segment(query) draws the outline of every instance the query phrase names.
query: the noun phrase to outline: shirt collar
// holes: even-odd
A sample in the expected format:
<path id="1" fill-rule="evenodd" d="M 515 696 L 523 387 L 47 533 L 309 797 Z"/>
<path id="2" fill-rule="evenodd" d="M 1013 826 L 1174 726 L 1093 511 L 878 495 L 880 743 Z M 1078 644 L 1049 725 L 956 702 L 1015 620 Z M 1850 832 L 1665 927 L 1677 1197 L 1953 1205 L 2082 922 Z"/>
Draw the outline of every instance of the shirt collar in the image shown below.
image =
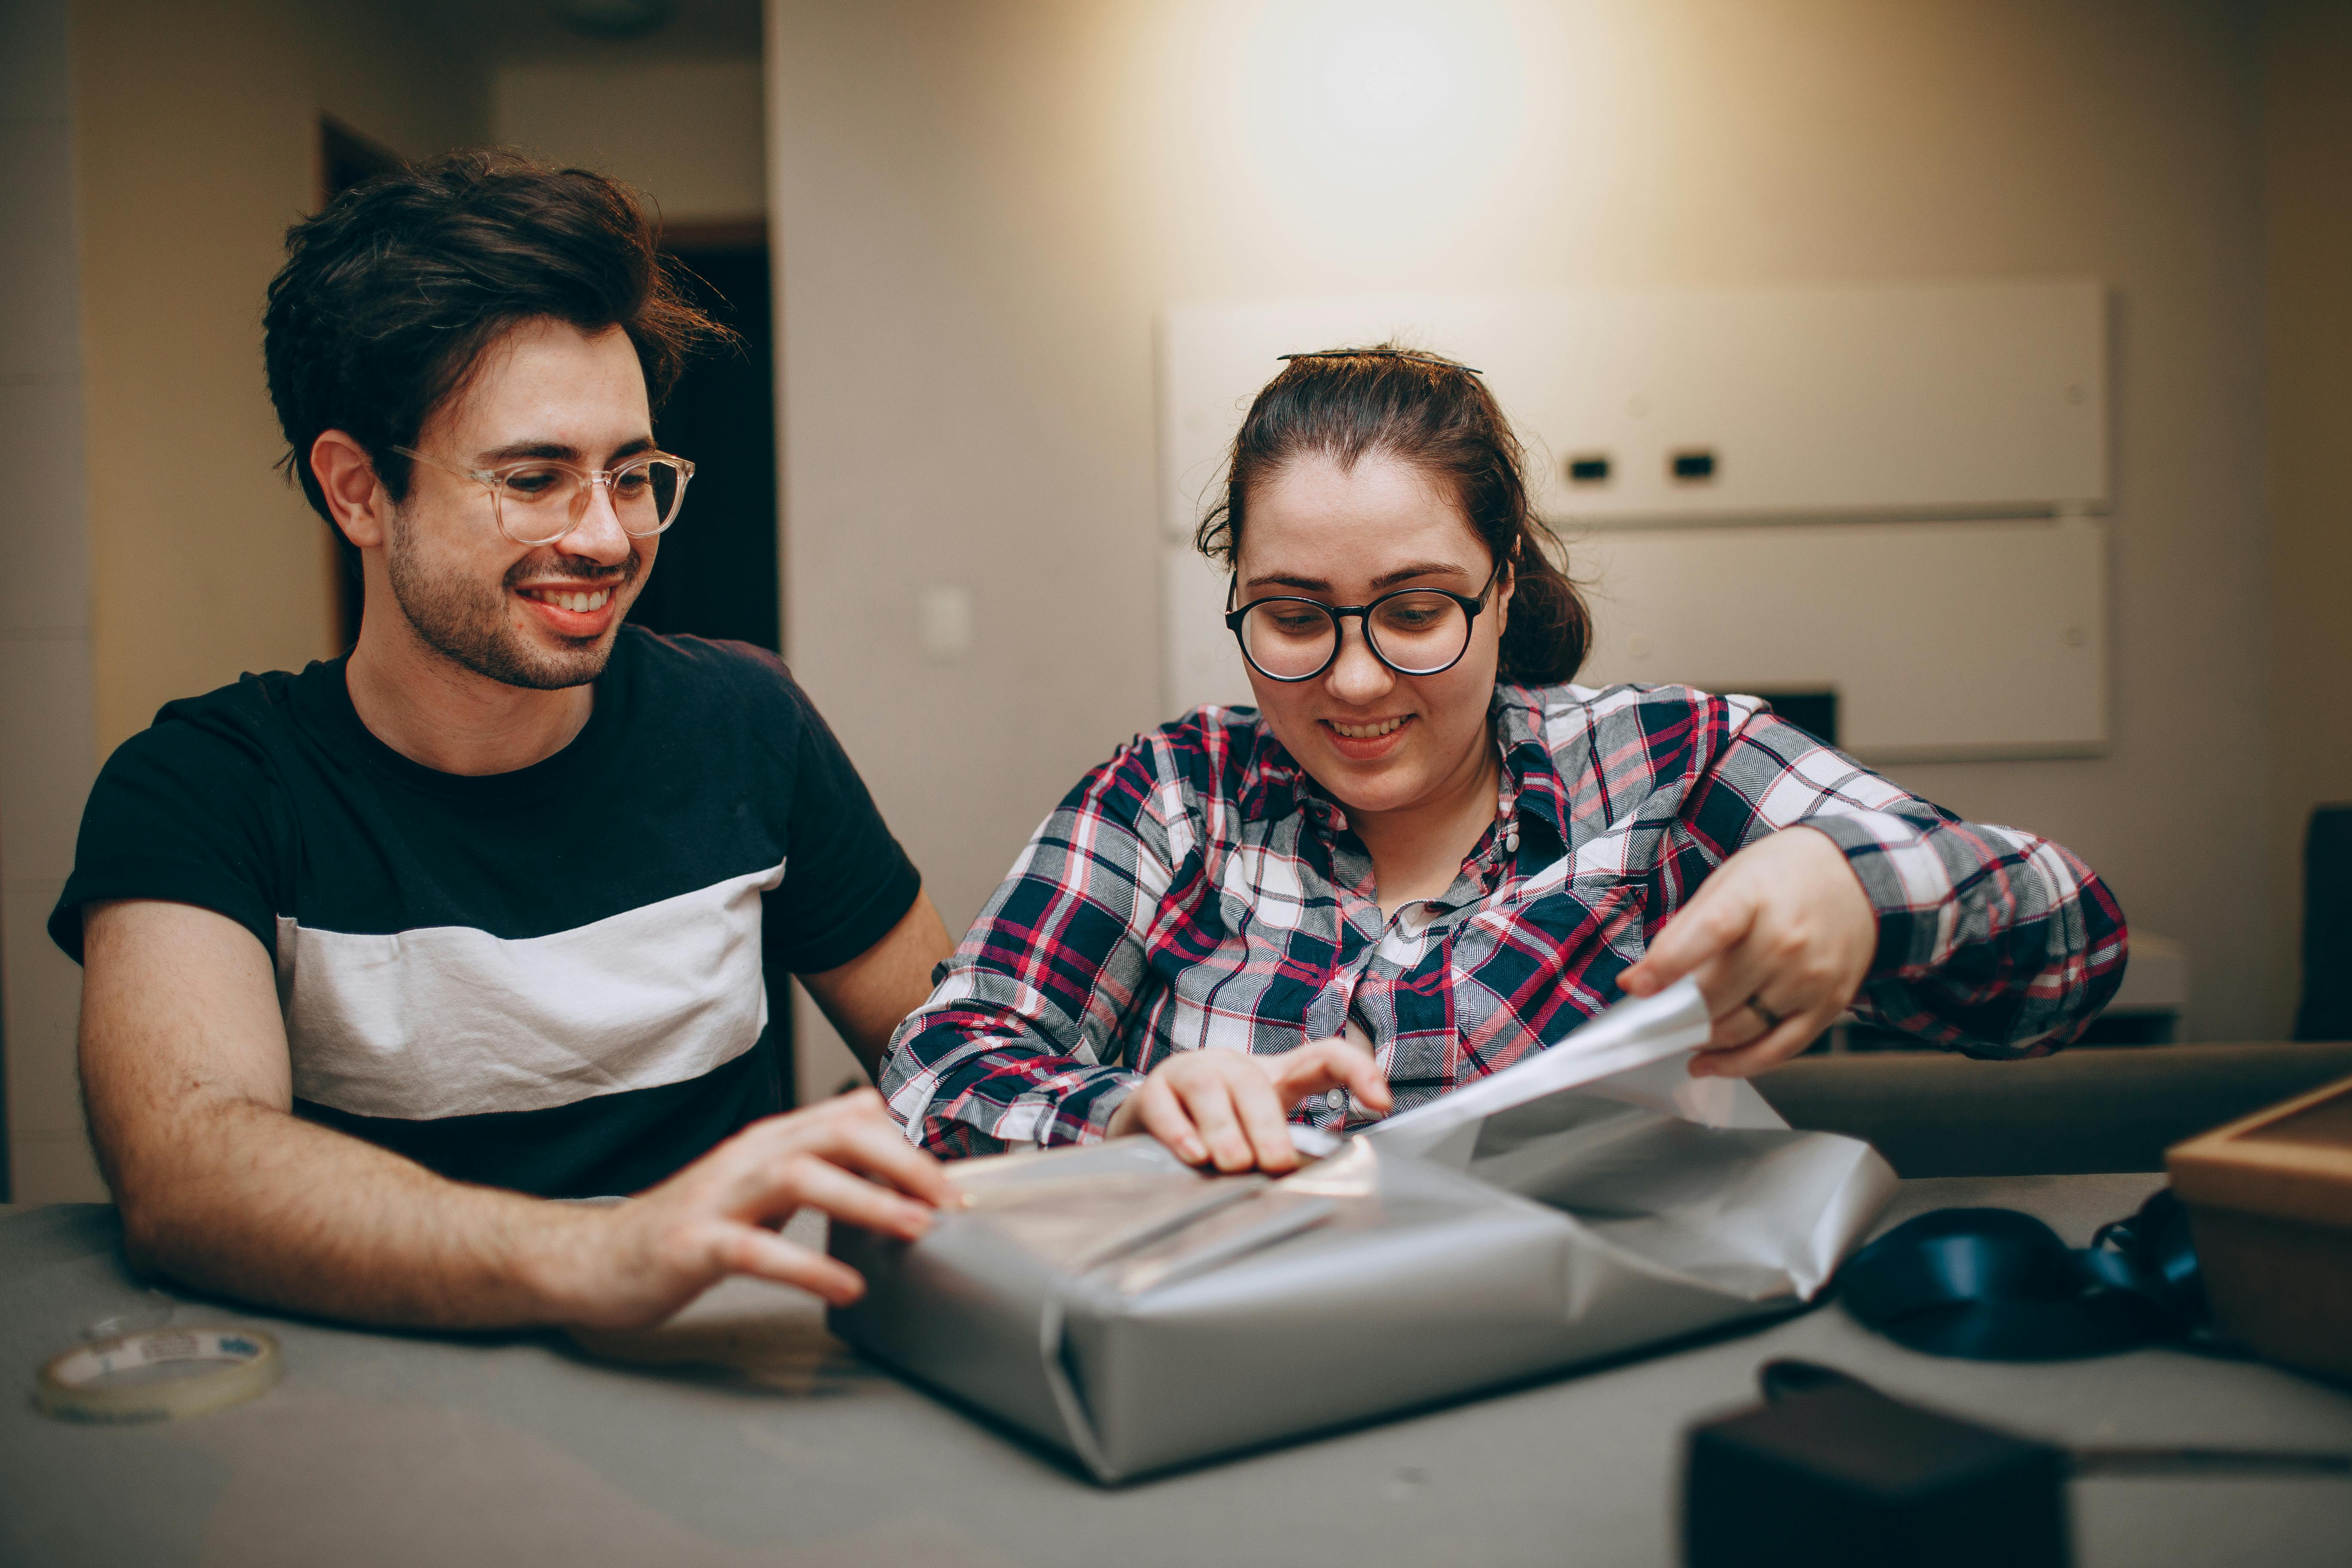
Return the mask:
<path id="1" fill-rule="evenodd" d="M 1516 813 L 1522 821 L 1531 819 L 1545 826 L 1563 847 L 1567 844 L 1568 792 L 1543 732 L 1543 703 L 1534 689 L 1498 681 L 1491 702 L 1504 775 L 1516 791 Z"/>

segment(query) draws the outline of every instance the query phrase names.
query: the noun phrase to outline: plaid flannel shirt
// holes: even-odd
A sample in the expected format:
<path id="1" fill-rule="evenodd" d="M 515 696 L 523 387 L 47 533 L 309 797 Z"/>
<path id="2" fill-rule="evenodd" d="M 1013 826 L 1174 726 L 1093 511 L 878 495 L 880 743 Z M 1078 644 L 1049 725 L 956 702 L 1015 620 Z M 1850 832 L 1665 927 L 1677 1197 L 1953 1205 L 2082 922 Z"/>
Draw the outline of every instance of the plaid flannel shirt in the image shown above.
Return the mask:
<path id="1" fill-rule="evenodd" d="M 1206 708 L 1133 741 L 1083 781 L 1041 826 L 916 1012 L 895 1033 L 881 1087 L 910 1139 L 949 1156 L 1095 1140 L 1144 1074 L 1176 1052 L 1205 1047 L 1274 1054 L 1360 1026 L 1403 1110 L 1558 1041 L 1619 995 L 1618 978 L 1716 866 L 1740 848 L 1795 823 L 1823 831 L 1843 850 L 1877 910 L 1877 952 L 1853 1010 L 1861 1018 L 1979 1057 L 2037 1057 L 2072 1039 L 2120 984 L 2128 940 L 2117 903 L 2088 868 L 2060 846 L 2015 829 L 1963 823 L 1779 719 L 1760 700 L 1672 688 L 1503 686 L 1493 700 L 1501 767 L 1497 818 L 1444 896 L 1381 915 L 1371 861 L 1338 805 L 1307 777 L 1252 710 Z M 1335 1131 L 1361 1113 L 1339 1093 L 1304 1101 L 1293 1120 Z"/>

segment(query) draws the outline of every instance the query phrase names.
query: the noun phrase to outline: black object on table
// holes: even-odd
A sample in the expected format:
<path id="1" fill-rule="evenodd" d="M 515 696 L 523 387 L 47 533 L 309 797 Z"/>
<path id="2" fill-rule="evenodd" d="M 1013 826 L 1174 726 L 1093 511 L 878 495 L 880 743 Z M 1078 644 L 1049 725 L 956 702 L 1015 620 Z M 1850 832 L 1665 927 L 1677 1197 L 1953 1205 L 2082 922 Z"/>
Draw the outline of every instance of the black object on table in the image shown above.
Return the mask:
<path id="1" fill-rule="evenodd" d="M 2185 1210 L 2169 1189 L 2158 1189 L 2133 1216 L 2103 1226 L 2088 1248 L 2070 1249 L 2045 1223 L 2023 1213 L 1999 1208 L 1950 1208 L 1919 1215 L 1871 1242 L 1845 1263 L 1836 1283 L 1845 1306 L 1857 1321 L 1914 1350 L 1944 1356 L 2000 1361 L 2047 1361 L 2105 1354 L 2189 1335 L 2203 1324 L 2207 1313 Z"/>
<path id="2" fill-rule="evenodd" d="M 1686 1562 L 1694 1568 L 1727 1564 L 1839 1565 L 1900 1562 L 1909 1565 L 2062 1564 L 2070 1560 L 2065 1480 L 2082 1477 L 2290 1477 L 2352 1480 L 2352 1454 L 2339 1452 L 2099 1445 L 2063 1449 L 1895 1400 L 1848 1373 L 1813 1363 L 1784 1358 L 1766 1363 L 1758 1373 L 1767 1405 L 1698 1426 L 1689 1436 L 1685 1494 Z"/>
<path id="3" fill-rule="evenodd" d="M 1689 1568 L 1764 1568 L 1900 1563 L 1910 1568 L 2057 1568 L 2069 1561 L 2064 1482 L 2070 1465 L 2065 1450 L 1899 1402 L 1854 1379 L 1802 1363 L 1775 1363 L 1764 1379 L 1770 1404 L 1696 1426 L 1688 1438 L 1685 1495 L 1685 1549 Z"/>

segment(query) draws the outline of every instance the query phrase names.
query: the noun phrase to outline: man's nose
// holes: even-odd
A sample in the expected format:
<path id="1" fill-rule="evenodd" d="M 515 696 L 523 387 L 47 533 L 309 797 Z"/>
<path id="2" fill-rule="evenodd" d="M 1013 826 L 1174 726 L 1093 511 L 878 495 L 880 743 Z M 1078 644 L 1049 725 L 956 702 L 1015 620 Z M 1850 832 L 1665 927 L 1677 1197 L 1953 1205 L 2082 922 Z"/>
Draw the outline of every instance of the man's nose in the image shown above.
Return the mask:
<path id="1" fill-rule="evenodd" d="M 563 552 L 608 564 L 617 564 L 630 558 L 635 542 L 623 528 L 606 484 L 593 481 L 583 510 L 570 531 L 553 543 Z"/>
<path id="2" fill-rule="evenodd" d="M 1364 635 L 1361 623 L 1352 617 L 1339 627 L 1340 644 L 1337 657 L 1325 678 L 1328 691 L 1334 697 L 1348 703 L 1359 705 L 1380 700 L 1395 688 L 1395 674 L 1372 653 Z"/>

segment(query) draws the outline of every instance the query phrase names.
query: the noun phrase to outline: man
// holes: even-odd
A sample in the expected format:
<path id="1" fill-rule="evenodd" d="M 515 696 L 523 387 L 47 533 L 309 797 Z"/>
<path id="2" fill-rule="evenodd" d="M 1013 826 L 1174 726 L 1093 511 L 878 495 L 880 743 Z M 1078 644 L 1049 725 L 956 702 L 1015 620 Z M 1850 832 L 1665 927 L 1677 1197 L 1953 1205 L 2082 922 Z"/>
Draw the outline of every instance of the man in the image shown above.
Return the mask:
<path id="1" fill-rule="evenodd" d="M 360 187 L 292 231 L 264 323 L 270 390 L 305 493 L 363 560 L 363 624 L 348 657 L 173 703 L 110 758 L 94 789 L 51 934 L 86 966 L 79 1054 L 92 1131 L 135 1261 L 198 1287 L 301 1310 L 385 1324 L 650 1323 L 731 1272 L 791 1281 L 843 1302 L 863 1288 L 854 1272 L 774 1234 L 797 1207 L 908 1237 L 951 1193 L 930 1159 L 908 1150 L 870 1091 L 784 1116 L 765 971 L 796 972 L 870 1066 L 950 947 L 939 918 L 837 742 L 779 661 L 757 650 L 624 626 L 692 471 L 653 446 L 651 410 L 709 323 L 673 291 L 635 199 L 611 181 L 495 154 L 460 153 Z M 631 1193 L 625 1205 L 570 1205 L 547 1199 Z"/>

